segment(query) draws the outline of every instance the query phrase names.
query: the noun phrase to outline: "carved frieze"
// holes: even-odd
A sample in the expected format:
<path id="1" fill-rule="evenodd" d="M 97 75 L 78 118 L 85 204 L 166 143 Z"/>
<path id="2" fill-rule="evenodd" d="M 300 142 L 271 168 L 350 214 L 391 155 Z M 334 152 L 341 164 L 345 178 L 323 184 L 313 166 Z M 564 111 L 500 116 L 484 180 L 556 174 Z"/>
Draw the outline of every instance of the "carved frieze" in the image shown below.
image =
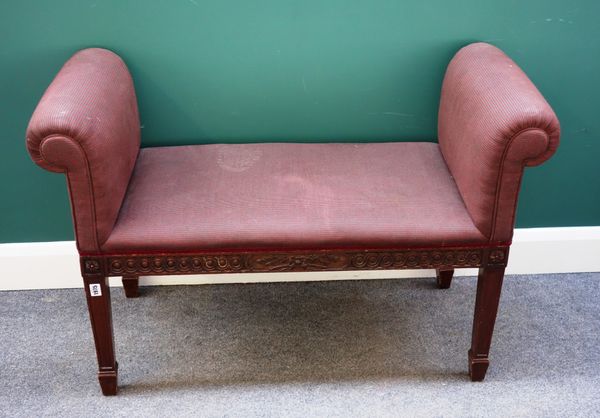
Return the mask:
<path id="1" fill-rule="evenodd" d="M 335 250 L 315 252 L 232 253 L 177 255 L 145 255 L 94 257 L 82 257 L 82 270 L 85 275 L 103 274 L 102 262 L 106 262 L 107 275 L 113 276 L 128 275 L 194 274 L 207 273 L 274 272 L 322 271 L 335 270 L 370 270 L 393 269 L 410 269 L 452 267 L 460 268 L 471 267 L 479 267 L 483 265 L 503 265 L 507 262 L 508 248 L 500 247 L 489 250 L 464 248 L 454 249 L 380 251 L 376 250 L 354 251 Z"/>

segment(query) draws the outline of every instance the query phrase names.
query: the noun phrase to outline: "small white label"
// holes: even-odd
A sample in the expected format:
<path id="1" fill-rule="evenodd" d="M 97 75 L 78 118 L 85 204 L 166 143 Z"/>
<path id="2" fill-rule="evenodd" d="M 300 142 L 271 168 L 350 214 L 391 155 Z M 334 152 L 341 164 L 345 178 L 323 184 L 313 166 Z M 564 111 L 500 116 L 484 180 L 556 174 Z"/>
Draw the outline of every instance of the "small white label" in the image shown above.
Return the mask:
<path id="1" fill-rule="evenodd" d="M 100 284 L 89 284 L 90 292 L 91 297 L 97 297 L 102 295 L 101 287 Z"/>

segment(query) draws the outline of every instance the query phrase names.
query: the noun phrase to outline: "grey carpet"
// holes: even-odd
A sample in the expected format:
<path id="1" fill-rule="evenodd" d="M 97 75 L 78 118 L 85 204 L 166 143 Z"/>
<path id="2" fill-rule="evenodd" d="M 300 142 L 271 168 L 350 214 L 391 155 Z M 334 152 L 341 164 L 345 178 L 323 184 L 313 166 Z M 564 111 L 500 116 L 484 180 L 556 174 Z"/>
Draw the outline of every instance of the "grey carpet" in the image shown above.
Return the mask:
<path id="1" fill-rule="evenodd" d="M 50 416 L 508 416 L 595 416 L 600 415 L 600 274 L 563 274 L 559 275 L 507 276 L 492 349 L 492 363 L 484 384 L 468 381 L 466 355 L 469 344 L 476 279 L 456 278 L 450 290 L 436 290 L 432 279 L 155 287 L 143 288 L 143 298 L 126 300 L 121 289 L 113 289 L 113 311 L 118 360 L 120 364 L 120 394 L 114 398 L 102 397 L 96 379 L 96 365 L 83 290 L 0 292 L 0 415 L 29 417 Z"/>

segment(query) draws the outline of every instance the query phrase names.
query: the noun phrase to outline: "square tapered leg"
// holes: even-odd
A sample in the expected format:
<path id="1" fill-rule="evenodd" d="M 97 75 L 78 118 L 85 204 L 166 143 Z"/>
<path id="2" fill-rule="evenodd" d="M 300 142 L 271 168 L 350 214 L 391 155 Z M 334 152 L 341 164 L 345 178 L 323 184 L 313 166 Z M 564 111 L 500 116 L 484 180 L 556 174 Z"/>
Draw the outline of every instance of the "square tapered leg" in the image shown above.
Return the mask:
<path id="1" fill-rule="evenodd" d="M 139 295 L 139 276 L 122 276 L 122 282 L 126 297 L 129 298 L 137 298 Z"/>
<path id="2" fill-rule="evenodd" d="M 454 272 L 454 269 L 436 269 L 436 274 L 437 284 L 439 289 L 446 289 L 450 288 L 450 287 Z"/>
<path id="3" fill-rule="evenodd" d="M 497 314 L 504 274 L 504 267 L 486 267 L 479 270 L 472 337 L 471 348 L 468 353 L 469 365 L 469 373 L 472 381 L 482 381 L 485 377 L 489 364 L 489 354 L 495 322 Z"/>
<path id="4" fill-rule="evenodd" d="M 84 277 L 84 283 L 88 307 L 92 328 L 96 350 L 98 363 L 98 377 L 103 395 L 116 395 L 117 391 L 117 374 L 118 366 L 115 358 L 110 293 L 107 277 L 100 277 L 88 278 Z"/>

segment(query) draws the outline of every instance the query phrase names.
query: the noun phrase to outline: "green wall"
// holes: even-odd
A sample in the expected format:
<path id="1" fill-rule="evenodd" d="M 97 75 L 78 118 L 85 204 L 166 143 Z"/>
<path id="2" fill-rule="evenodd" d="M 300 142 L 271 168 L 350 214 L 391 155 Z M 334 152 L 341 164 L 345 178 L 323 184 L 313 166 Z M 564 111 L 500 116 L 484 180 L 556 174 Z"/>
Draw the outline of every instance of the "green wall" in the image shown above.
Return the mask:
<path id="1" fill-rule="evenodd" d="M 458 48 L 472 41 L 485 40 L 502 48 L 529 74 L 559 115 L 563 129 L 562 144 L 556 156 L 543 167 L 529 169 L 524 182 L 517 223 L 519 227 L 600 225 L 600 24 L 600 3 L 596 0 L 452 0 L 219 0 L 108 1 L 94 0 L 15 1 L 1 0 L 0 13 L 0 242 L 43 241 L 73 239 L 64 176 L 44 172 L 30 161 L 24 147 L 24 129 L 39 98 L 63 62 L 78 48 L 104 46 L 122 55 L 132 71 L 138 92 L 144 146 L 214 142 L 276 141 L 348 141 L 435 140 L 439 89 L 447 62 Z"/>

